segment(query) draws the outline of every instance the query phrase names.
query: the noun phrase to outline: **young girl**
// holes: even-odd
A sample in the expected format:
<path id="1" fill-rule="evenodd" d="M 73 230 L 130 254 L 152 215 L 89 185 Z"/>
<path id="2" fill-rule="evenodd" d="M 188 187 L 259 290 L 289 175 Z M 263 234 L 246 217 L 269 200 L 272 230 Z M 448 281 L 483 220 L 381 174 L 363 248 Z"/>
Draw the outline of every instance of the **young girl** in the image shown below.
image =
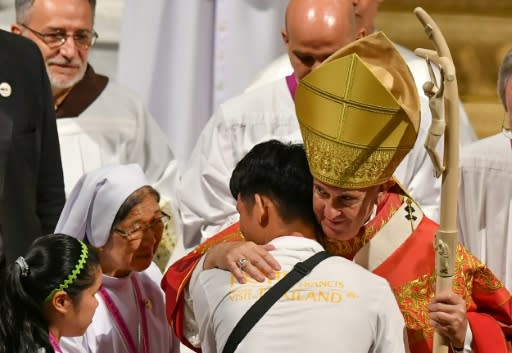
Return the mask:
<path id="1" fill-rule="evenodd" d="M 19 257 L 14 263 L 9 265 L 6 271 L 2 276 L 0 294 L 0 353 L 18 352 L 22 353 L 51 352 L 62 352 L 59 343 L 60 336 L 78 336 L 83 334 L 90 323 L 98 304 L 94 296 L 101 284 L 101 271 L 96 253 L 83 242 L 63 234 L 52 234 L 36 239 L 25 257 Z"/>

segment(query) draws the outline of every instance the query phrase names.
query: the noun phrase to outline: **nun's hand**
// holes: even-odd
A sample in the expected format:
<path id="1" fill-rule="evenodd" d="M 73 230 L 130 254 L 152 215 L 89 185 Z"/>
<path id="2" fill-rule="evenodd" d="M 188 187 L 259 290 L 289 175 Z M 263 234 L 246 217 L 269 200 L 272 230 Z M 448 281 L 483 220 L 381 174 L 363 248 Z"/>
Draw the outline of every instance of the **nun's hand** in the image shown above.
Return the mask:
<path id="1" fill-rule="evenodd" d="M 266 278 L 271 279 L 275 279 L 275 271 L 280 270 L 280 265 L 268 251 L 274 250 L 274 246 L 270 244 L 262 245 L 258 245 L 249 241 L 236 241 L 232 242 L 221 243 L 213 247 L 207 252 L 203 267 L 204 270 L 214 268 L 218 268 L 230 271 L 234 275 L 238 282 L 242 283 L 246 282 L 244 272 L 258 282 L 263 282 Z"/>

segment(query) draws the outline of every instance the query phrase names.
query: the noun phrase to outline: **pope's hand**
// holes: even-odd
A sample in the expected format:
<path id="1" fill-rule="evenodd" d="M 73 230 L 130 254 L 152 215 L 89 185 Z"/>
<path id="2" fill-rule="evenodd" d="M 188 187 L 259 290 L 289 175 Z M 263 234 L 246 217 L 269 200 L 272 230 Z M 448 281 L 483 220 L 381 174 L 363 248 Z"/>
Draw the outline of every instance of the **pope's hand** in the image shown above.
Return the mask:
<path id="1" fill-rule="evenodd" d="M 441 334 L 449 338 L 453 347 L 461 348 L 463 347 L 468 323 L 466 315 L 466 302 L 462 297 L 450 291 L 448 292 L 443 292 L 435 296 L 428 307 L 432 326 Z"/>
<path id="2" fill-rule="evenodd" d="M 268 251 L 274 250 L 274 246 L 269 244 L 265 245 L 258 245 L 249 241 L 237 241 L 231 242 L 221 243 L 213 247 L 207 252 L 203 267 L 203 269 L 219 268 L 230 271 L 240 283 L 245 283 L 244 272 L 259 282 L 263 282 L 266 278 L 275 279 L 275 271 L 280 270 L 280 265 Z"/>

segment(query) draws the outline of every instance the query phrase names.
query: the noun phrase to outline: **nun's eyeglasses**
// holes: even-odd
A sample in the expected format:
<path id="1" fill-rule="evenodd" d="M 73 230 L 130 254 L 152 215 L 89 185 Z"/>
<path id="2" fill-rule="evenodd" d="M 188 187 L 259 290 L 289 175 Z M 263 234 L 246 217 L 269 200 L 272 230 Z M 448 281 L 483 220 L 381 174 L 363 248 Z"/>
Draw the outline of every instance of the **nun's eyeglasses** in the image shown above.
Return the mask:
<path id="1" fill-rule="evenodd" d="M 135 227 L 128 231 L 123 230 L 116 227 L 113 231 L 118 233 L 121 236 L 129 240 L 134 240 L 141 239 L 145 233 L 149 230 L 156 231 L 161 230 L 166 223 L 170 220 L 170 216 L 166 214 L 162 214 L 157 218 L 154 219 L 149 223 L 145 225 L 140 225 Z"/>

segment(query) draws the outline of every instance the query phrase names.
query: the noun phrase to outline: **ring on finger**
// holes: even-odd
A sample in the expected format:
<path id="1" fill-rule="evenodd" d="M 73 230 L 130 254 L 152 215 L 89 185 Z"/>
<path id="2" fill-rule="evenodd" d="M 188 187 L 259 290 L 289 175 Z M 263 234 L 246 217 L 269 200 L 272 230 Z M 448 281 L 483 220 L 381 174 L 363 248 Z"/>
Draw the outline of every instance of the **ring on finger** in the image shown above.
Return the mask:
<path id="1" fill-rule="evenodd" d="M 237 262 L 237 266 L 242 270 L 244 270 L 247 266 L 249 263 L 249 262 L 246 258 L 242 257 L 241 256 Z"/>

